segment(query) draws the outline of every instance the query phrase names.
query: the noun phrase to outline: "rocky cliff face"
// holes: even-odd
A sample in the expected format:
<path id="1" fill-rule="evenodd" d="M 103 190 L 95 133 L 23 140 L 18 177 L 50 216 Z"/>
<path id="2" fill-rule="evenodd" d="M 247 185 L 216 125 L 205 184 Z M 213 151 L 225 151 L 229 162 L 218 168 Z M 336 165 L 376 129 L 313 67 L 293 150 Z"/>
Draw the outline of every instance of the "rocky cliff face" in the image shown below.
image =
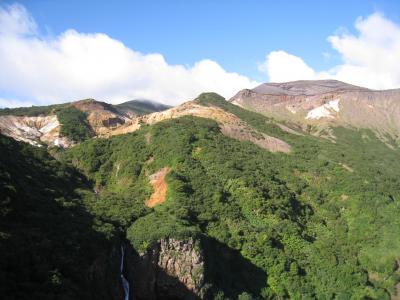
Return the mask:
<path id="1" fill-rule="evenodd" d="M 204 257 L 197 241 L 191 238 L 184 240 L 178 240 L 170 238 L 161 239 L 161 240 L 150 248 L 144 253 L 139 255 L 132 252 L 127 253 L 126 267 L 128 279 L 131 287 L 130 292 L 130 299 L 197 299 L 202 298 L 202 288 L 204 284 Z"/>

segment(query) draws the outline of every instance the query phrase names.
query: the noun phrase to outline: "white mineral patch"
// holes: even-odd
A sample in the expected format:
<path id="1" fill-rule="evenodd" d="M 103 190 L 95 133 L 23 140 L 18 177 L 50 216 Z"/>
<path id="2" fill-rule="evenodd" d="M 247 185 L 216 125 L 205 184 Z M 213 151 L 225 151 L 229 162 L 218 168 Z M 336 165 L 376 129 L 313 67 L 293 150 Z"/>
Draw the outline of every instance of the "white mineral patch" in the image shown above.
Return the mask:
<path id="1" fill-rule="evenodd" d="M 56 115 L 46 116 L 36 116 L 32 117 L 20 116 L 14 116 L 11 115 L 7 116 L 0 116 L 0 132 L 17 140 L 26 142 L 36 146 L 41 146 L 40 142 L 45 142 L 45 143 L 63 146 L 68 144 L 67 140 L 59 137 L 59 133 L 56 129 L 60 126 Z"/>
<path id="2" fill-rule="evenodd" d="M 47 118 L 47 123 L 44 124 L 46 125 L 39 129 L 39 131 L 44 134 L 45 134 L 50 132 L 56 128 L 60 125 L 58 121 L 57 116 L 53 116 L 49 117 L 45 117 Z"/>
<path id="3" fill-rule="evenodd" d="M 323 105 L 313 109 L 309 111 L 306 117 L 306 119 L 317 119 L 317 120 L 321 118 L 334 118 L 333 114 L 332 113 L 341 111 L 340 110 L 339 105 L 340 99 L 335 99 Z"/>
<path id="4" fill-rule="evenodd" d="M 339 105 L 340 99 L 336 99 L 331 101 L 327 104 L 324 105 L 329 105 L 327 106 L 337 112 L 339 112 L 340 108 L 339 110 Z"/>

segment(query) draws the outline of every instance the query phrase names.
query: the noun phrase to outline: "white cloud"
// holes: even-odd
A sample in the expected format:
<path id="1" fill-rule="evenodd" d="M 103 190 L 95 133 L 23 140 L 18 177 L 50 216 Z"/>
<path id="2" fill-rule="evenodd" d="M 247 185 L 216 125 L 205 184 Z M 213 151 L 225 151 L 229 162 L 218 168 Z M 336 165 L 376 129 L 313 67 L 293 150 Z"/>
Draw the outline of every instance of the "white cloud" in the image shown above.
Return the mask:
<path id="1" fill-rule="evenodd" d="M 266 56 L 266 60 L 261 67 L 269 76 L 270 81 L 281 82 L 297 79 L 320 79 L 331 78 L 366 87 L 377 89 L 400 88 L 400 25 L 389 20 L 379 13 L 375 13 L 365 18 L 358 18 L 355 24 L 357 35 L 345 33 L 330 36 L 328 40 L 335 51 L 337 51 L 341 57 L 343 63 L 328 70 L 318 72 L 309 67 L 301 58 L 288 53 L 284 51 L 275 51 Z"/>
<path id="2" fill-rule="evenodd" d="M 85 34 L 70 29 L 55 38 L 47 39 L 39 34 L 36 23 L 23 6 L 19 5 L 0 7 L 0 93 L 13 94 L 17 95 L 22 99 L 29 99 L 31 104 L 46 104 L 64 101 L 68 101 L 90 97 L 111 102 L 118 102 L 138 98 L 147 98 L 170 104 L 176 104 L 192 99 L 201 92 L 214 91 L 228 98 L 242 88 L 252 88 L 259 83 L 236 73 L 226 71 L 217 63 L 209 59 L 202 60 L 189 67 L 168 64 L 161 54 L 144 54 L 128 48 L 121 42 L 101 33 Z M 20 102 L 0 99 L 0 106 L 14 105 Z"/>
<path id="3" fill-rule="evenodd" d="M 268 54 L 264 63 L 259 66 L 259 70 L 262 71 L 267 72 L 271 81 L 276 82 L 281 82 L 298 80 L 305 79 L 312 79 L 316 77 L 316 74 L 313 69 L 308 66 L 301 58 L 290 54 L 284 51 L 273 51 Z"/>
<path id="4" fill-rule="evenodd" d="M 24 6 L 18 4 L 14 4 L 5 8 L 0 7 L 0 33 L 5 35 L 32 34 L 37 34 L 37 26 L 33 18 L 28 13 Z"/>
<path id="5" fill-rule="evenodd" d="M 42 36 L 33 18 L 23 6 L 15 4 L 10 6 L 0 6 L 0 107 L 36 104 L 47 104 L 80 99 L 90 97 L 114 103 L 137 98 L 151 99 L 174 105 L 193 98 L 203 91 L 214 91 L 226 97 L 230 97 L 242 88 L 252 88 L 259 83 L 237 73 L 225 71 L 217 62 L 206 59 L 196 62 L 193 66 L 169 65 L 161 54 L 144 54 L 129 48 L 121 42 L 101 33 L 81 33 L 74 30 L 68 30 L 56 37 L 50 38 Z M 259 66 L 260 71 L 267 73 L 270 81 L 281 82 L 304 79 L 319 79 L 332 78 L 358 85 L 379 89 L 400 87 L 400 25 L 389 20 L 379 13 L 375 13 L 365 18 L 360 18 L 355 21 L 356 35 L 343 31 L 327 38 L 333 49 L 342 58 L 342 63 L 327 70 L 320 71 L 314 70 L 301 58 L 282 50 L 270 52 L 266 57 L 265 62 Z M 13 95 L 10 100 L 6 95 Z"/>
<path id="6" fill-rule="evenodd" d="M 0 96 L 0 108 L 9 108 L 25 106 L 31 106 L 32 104 L 32 102 L 28 101 L 23 101 L 14 99 L 10 99 L 2 98 Z"/>

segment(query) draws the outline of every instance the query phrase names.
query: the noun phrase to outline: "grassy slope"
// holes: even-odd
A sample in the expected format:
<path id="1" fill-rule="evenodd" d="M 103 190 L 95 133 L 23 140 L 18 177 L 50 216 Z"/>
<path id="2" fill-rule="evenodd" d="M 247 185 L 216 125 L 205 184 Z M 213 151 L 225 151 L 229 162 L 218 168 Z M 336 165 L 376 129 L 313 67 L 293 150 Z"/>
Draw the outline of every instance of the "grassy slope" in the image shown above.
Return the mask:
<path id="1" fill-rule="evenodd" d="M 235 114 L 261 131 L 283 139 L 295 147 L 291 154 L 273 154 L 250 143 L 232 140 L 221 134 L 216 123 L 209 120 L 190 117 L 162 122 L 134 133 L 106 140 L 98 139 L 88 141 L 67 151 L 65 158 L 83 171 L 101 187 L 99 201 L 91 203 L 92 212 L 121 226 L 136 249 L 141 250 L 159 237 L 196 235 L 202 237 L 211 259 L 220 258 L 207 267 L 207 280 L 213 286 L 209 290 L 210 294 L 235 297 L 245 291 L 256 296 L 331 299 L 388 298 L 399 278 L 396 271 L 400 250 L 398 218 L 400 211 L 399 152 L 384 145 L 369 131 L 359 131 L 341 128 L 336 129 L 337 143 L 310 136 L 297 136 L 284 132 L 265 117 L 229 104 L 215 94 L 204 94 L 197 100 L 204 105 L 217 105 Z M 167 177 L 169 188 L 167 201 L 154 209 L 147 209 L 143 204 L 152 192 L 147 176 L 166 166 L 172 167 L 172 171 Z M 223 281 L 218 280 L 220 272 L 224 277 Z"/>

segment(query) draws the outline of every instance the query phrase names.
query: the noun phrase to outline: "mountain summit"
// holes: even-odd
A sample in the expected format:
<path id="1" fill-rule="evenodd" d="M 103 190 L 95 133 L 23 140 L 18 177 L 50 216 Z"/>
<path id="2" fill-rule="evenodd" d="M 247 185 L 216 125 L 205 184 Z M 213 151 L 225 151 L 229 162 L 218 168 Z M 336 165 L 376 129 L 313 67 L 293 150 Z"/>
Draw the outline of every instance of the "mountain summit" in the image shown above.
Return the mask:
<path id="1" fill-rule="evenodd" d="M 265 83 L 253 89 L 242 90 L 229 100 L 232 103 L 248 109 L 285 122 L 294 123 L 309 127 L 317 134 L 326 134 L 326 128 L 339 126 L 370 129 L 374 131 L 381 139 L 386 140 L 388 136 L 397 139 L 400 133 L 400 89 L 386 90 L 372 90 L 333 80 L 324 80 L 308 81 L 304 80 L 284 83 Z"/>
<path id="2" fill-rule="evenodd" d="M 282 95 L 289 95 L 296 96 L 303 95 L 310 96 L 320 94 L 336 92 L 353 91 L 370 91 L 369 89 L 349 84 L 336 80 L 301 80 L 297 81 L 282 83 L 265 83 L 258 86 L 251 91 L 261 94 Z"/>

